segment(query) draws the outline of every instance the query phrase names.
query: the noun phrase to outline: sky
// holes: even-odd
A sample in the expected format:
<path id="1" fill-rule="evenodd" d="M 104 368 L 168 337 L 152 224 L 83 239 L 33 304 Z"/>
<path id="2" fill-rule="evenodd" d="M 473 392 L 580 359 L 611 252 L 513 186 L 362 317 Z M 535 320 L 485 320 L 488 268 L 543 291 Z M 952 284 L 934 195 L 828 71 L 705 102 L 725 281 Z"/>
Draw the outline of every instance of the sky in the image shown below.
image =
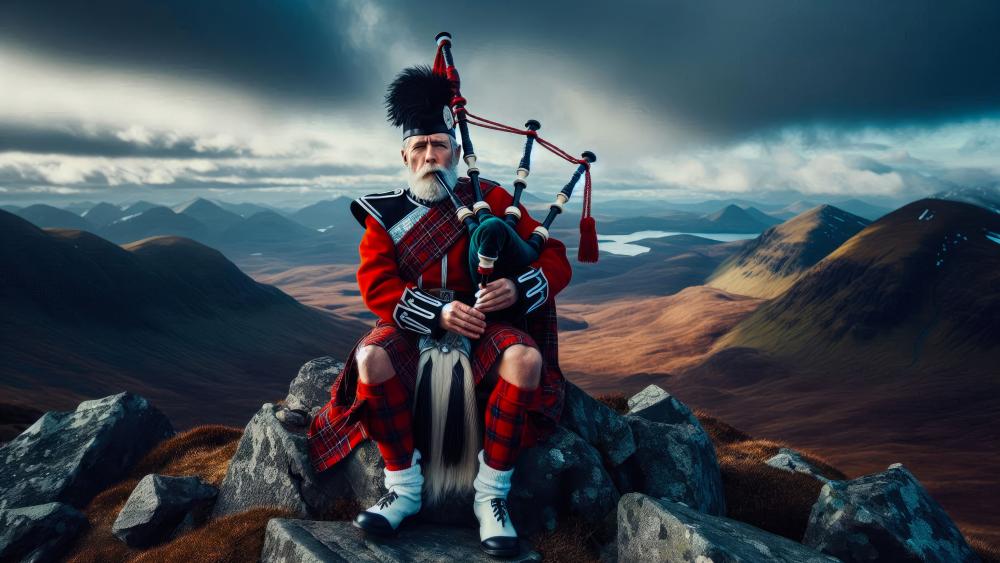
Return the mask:
<path id="1" fill-rule="evenodd" d="M 666 1 L 469 3 L 311 0 L 136 1 L 4 0 L 0 4 L 0 203 L 18 205 L 86 201 L 178 203 L 196 197 L 296 206 L 342 195 L 353 196 L 405 186 L 399 133 L 385 120 L 384 88 L 403 67 L 432 62 L 437 31 L 450 31 L 464 95 L 471 112 L 512 125 L 539 119 L 542 136 L 575 154 L 591 149 L 599 157 L 592 170 L 595 200 L 647 198 L 670 201 L 740 198 L 769 202 L 857 198 L 896 205 L 950 188 L 998 184 L 1000 166 L 1000 3 L 987 1 Z M 523 138 L 473 127 L 472 135 L 483 176 L 510 185 L 523 146 Z M 575 167 L 536 148 L 528 190 L 547 200 L 566 182 Z"/>

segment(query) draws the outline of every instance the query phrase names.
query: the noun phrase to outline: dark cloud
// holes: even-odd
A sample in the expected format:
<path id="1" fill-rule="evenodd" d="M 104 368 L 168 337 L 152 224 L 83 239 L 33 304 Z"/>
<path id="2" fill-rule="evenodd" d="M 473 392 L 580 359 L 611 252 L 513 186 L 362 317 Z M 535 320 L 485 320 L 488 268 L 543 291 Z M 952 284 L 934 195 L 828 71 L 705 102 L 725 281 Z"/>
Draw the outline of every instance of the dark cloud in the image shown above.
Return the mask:
<path id="1" fill-rule="evenodd" d="M 369 76 L 364 72 L 369 54 L 354 52 L 346 36 L 352 21 L 349 5 L 335 2 L 264 0 L 172 0 L 162 1 L 102 0 L 83 2 L 72 0 L 6 0 L 0 4 L 0 37 L 56 56 L 94 60 L 144 70 L 165 71 L 187 76 L 209 77 L 268 94 L 286 97 L 292 102 L 306 100 L 334 103 L 347 101 L 365 90 Z"/>
<path id="2" fill-rule="evenodd" d="M 76 156 L 128 157 L 167 158 L 223 158 L 243 156 L 250 152 L 240 148 L 199 148 L 197 139 L 191 138 L 172 139 L 160 134 L 154 135 L 145 143 L 124 139 L 109 131 L 92 133 L 70 128 L 38 128 L 0 124 L 0 152 L 19 152 Z"/>
<path id="3" fill-rule="evenodd" d="M 565 0 L 467 3 L 389 0 L 378 4 L 385 17 L 372 28 L 378 43 L 360 50 L 349 38 L 360 24 L 356 12 L 364 3 L 326 1 L 238 0 L 142 2 L 131 0 L 8 0 L 0 5 L 0 36 L 64 56 L 76 56 L 186 74 L 205 74 L 264 92 L 334 106 L 358 99 L 379 101 L 390 71 L 382 68 L 389 47 L 426 45 L 429 63 L 436 32 L 449 29 L 455 36 L 459 66 L 476 64 L 476 52 L 505 50 L 522 57 L 525 68 L 537 63 L 532 53 L 553 54 L 585 70 L 581 82 L 607 94 L 626 96 L 720 139 L 805 122 L 845 125 L 933 122 L 1000 110 L 1000 53 L 994 36 L 1000 27 L 1000 3 L 962 0 L 895 2 L 760 0 L 752 3 L 726 0 L 592 3 Z M 531 95 L 531 84 L 524 84 L 525 96 Z"/>
<path id="4" fill-rule="evenodd" d="M 650 106 L 720 138 L 802 122 L 823 122 L 834 125 L 887 124 L 916 121 L 933 122 L 1000 110 L 1000 53 L 995 38 L 1000 25 L 1000 3 L 975 1 L 935 2 L 931 0 L 876 2 L 844 1 L 792 2 L 781 0 L 734 2 L 727 0 L 593 3 L 559 0 L 550 2 L 479 2 L 472 8 L 425 9 L 424 3 L 399 2 L 389 13 L 399 15 L 398 23 L 430 43 L 436 31 L 449 30 L 455 35 L 458 64 L 475 65 L 474 48 L 497 50 L 500 44 L 521 47 L 525 67 L 534 64 L 530 53 L 556 53 L 593 71 L 593 88 L 642 100 Z"/>

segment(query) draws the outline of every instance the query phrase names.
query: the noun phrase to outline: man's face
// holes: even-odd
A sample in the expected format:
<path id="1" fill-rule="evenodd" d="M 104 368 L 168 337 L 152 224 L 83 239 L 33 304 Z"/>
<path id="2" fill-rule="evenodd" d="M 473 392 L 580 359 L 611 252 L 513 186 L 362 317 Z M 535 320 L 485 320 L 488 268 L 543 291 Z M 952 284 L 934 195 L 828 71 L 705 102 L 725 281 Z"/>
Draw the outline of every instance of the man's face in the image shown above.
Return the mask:
<path id="1" fill-rule="evenodd" d="M 404 162 L 412 173 L 416 173 L 426 165 L 429 167 L 438 166 L 449 169 L 453 164 L 453 160 L 457 157 L 456 152 L 457 145 L 454 145 L 451 136 L 445 133 L 436 133 L 429 135 L 420 135 L 409 138 L 405 147 L 401 152 Z"/>

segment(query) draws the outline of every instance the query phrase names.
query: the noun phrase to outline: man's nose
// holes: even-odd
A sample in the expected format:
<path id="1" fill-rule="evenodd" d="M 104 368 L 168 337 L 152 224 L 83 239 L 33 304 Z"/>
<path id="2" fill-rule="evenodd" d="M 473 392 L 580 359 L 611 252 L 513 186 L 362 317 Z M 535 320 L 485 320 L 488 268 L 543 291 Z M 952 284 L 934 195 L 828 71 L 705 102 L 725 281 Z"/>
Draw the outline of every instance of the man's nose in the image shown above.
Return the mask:
<path id="1" fill-rule="evenodd" d="M 436 159 L 435 152 L 429 143 L 426 149 L 425 148 L 425 152 L 424 159 L 425 163 L 429 163 L 436 164 Z"/>

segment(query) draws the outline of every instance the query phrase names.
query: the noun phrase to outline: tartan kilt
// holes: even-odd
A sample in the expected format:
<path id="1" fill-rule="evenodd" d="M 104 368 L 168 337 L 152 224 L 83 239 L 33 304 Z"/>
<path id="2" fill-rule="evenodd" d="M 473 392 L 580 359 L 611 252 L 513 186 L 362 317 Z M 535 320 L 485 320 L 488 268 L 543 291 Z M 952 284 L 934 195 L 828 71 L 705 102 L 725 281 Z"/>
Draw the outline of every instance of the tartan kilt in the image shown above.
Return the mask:
<path id="1" fill-rule="evenodd" d="M 361 423 L 361 410 L 366 403 L 356 397 L 357 376 L 356 351 L 366 345 L 377 345 L 387 352 L 397 376 L 412 395 L 416 382 L 416 372 L 419 359 L 419 335 L 399 328 L 393 323 L 379 320 L 375 327 L 362 337 L 346 358 L 345 367 L 331 386 L 331 399 L 312 419 L 307 435 L 311 462 L 317 472 L 330 468 L 344 458 L 368 437 Z M 473 342 L 471 362 L 477 394 L 487 396 L 491 390 L 480 386 L 507 348 L 519 343 L 539 349 L 543 360 L 542 376 L 535 402 L 529 408 L 521 443 L 524 448 L 531 447 L 548 438 L 555 429 L 561 415 L 565 392 L 564 379 L 558 364 L 558 346 L 556 328 L 556 311 L 553 303 L 540 308 L 514 325 L 506 322 L 489 322 L 483 335 Z M 489 381 L 491 387 L 497 382 Z"/>

